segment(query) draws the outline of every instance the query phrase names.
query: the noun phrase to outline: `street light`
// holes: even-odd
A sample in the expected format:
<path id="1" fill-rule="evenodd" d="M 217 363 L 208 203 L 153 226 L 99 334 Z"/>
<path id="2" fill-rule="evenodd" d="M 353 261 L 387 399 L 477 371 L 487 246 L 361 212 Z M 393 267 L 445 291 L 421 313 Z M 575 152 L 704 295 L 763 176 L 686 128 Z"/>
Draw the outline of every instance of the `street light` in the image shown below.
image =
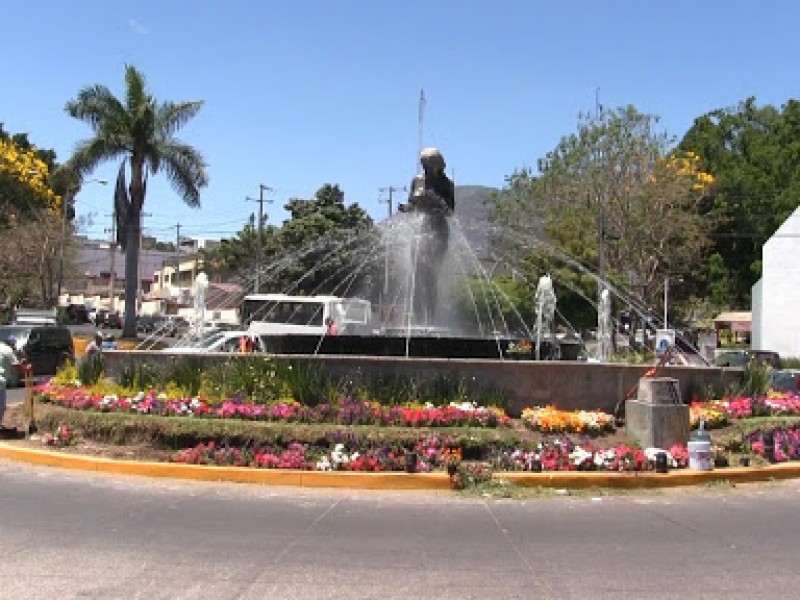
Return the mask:
<path id="1" fill-rule="evenodd" d="M 69 187 L 63 198 L 62 205 L 62 226 L 61 237 L 59 247 L 59 267 L 57 283 L 57 292 L 55 301 L 57 309 L 60 298 L 63 280 L 64 254 L 64 250 L 66 238 L 67 220 L 67 206 L 73 202 L 74 198 L 77 193 L 79 188 Z M 93 183 L 97 183 L 101 185 L 107 185 L 109 180 L 98 178 L 83 181 L 84 184 Z"/>
<path id="2" fill-rule="evenodd" d="M 663 312 L 663 317 L 664 329 L 669 329 L 668 324 L 668 312 L 669 290 L 670 276 L 665 274 L 664 285 Z M 674 280 L 679 283 L 683 282 L 683 277 L 675 277 Z"/>

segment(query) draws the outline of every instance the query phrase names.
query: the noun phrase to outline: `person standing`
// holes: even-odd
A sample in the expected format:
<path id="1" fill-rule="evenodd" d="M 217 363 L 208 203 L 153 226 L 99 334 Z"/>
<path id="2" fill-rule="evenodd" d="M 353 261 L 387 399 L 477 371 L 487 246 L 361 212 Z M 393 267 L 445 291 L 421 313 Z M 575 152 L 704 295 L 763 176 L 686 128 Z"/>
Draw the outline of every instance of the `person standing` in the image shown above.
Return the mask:
<path id="1" fill-rule="evenodd" d="M 327 317 L 325 321 L 326 329 L 325 335 L 329 336 L 333 336 L 338 335 L 339 331 L 338 325 L 336 323 L 331 317 Z"/>
<path id="2" fill-rule="evenodd" d="M 91 356 L 102 353 L 103 335 L 99 332 L 97 332 L 94 337 L 92 341 L 87 345 L 85 352 L 86 356 Z"/>

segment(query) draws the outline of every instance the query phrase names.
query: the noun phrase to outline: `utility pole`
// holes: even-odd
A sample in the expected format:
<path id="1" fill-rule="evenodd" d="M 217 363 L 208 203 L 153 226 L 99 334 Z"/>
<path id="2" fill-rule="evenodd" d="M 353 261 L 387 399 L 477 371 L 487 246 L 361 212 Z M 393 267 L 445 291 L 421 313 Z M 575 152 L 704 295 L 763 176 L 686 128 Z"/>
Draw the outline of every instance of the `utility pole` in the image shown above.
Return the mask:
<path id="1" fill-rule="evenodd" d="M 390 219 L 393 215 L 393 196 L 394 192 L 403 191 L 407 191 L 407 188 L 405 187 L 400 188 L 392 186 L 378 188 L 380 193 L 388 192 L 388 200 L 381 199 L 378 201 L 388 203 L 388 216 Z"/>
<path id="2" fill-rule="evenodd" d="M 384 305 L 387 301 L 389 294 L 389 250 L 388 246 L 389 236 L 384 236 L 384 279 L 382 301 L 381 301 L 383 313 L 386 309 Z M 394 193 L 400 191 L 407 191 L 407 187 L 395 187 L 391 186 L 378 188 L 380 193 L 388 192 L 388 198 L 385 200 L 379 197 L 379 202 L 386 202 L 388 205 L 388 218 L 391 219 L 393 215 L 393 201 Z"/>
<path id="3" fill-rule="evenodd" d="M 176 248 L 175 265 L 174 282 L 180 293 L 180 233 L 181 225 L 182 224 L 178 223 L 175 225 L 176 229 Z"/>
<path id="4" fill-rule="evenodd" d="M 61 215 L 61 236 L 59 244 L 59 263 L 57 285 L 57 290 L 55 302 L 57 308 L 62 289 L 64 276 L 64 256 L 68 227 L 68 222 L 70 218 L 74 218 L 74 205 L 76 196 L 81 187 L 71 182 L 62 200 Z M 105 186 L 109 181 L 97 178 L 88 180 L 83 182 L 84 184 L 95 183 Z M 72 217 L 67 213 L 72 210 Z"/>
<path id="5" fill-rule="evenodd" d="M 64 268 L 64 252 L 67 234 L 67 224 L 68 220 L 67 213 L 69 205 L 74 202 L 75 193 L 71 186 L 62 199 L 61 215 L 62 223 L 61 236 L 59 246 L 59 265 L 57 283 L 57 289 L 55 301 L 56 308 L 58 308 L 62 289 Z"/>
<path id="6" fill-rule="evenodd" d="M 116 241 L 116 210 L 112 215 L 107 215 L 112 217 L 112 225 L 110 229 L 106 229 L 105 232 L 110 233 L 110 239 L 109 243 L 110 255 L 109 282 L 109 311 L 114 311 L 115 275 L 115 263 Z"/>
<path id="7" fill-rule="evenodd" d="M 421 167 L 418 160 L 423 148 L 424 138 L 424 115 L 427 101 L 424 92 L 424 88 L 421 88 L 418 107 L 418 154 L 415 160 L 417 171 L 419 174 Z"/>
<path id="8" fill-rule="evenodd" d="M 137 314 L 141 314 L 141 311 L 143 299 L 142 272 L 143 254 L 143 220 L 145 216 L 149 217 L 153 214 L 140 211 L 140 225 L 139 248 L 139 255 L 137 279 L 137 288 L 138 292 L 137 295 L 138 301 Z"/>
<path id="9" fill-rule="evenodd" d="M 263 216 L 263 202 L 272 203 L 272 200 L 264 198 L 264 191 L 274 191 L 273 188 L 260 183 L 259 188 L 259 199 L 247 197 L 246 200 L 260 203 L 259 204 L 258 226 L 257 241 L 257 251 L 254 284 L 254 293 L 260 293 L 260 271 L 262 259 Z"/>

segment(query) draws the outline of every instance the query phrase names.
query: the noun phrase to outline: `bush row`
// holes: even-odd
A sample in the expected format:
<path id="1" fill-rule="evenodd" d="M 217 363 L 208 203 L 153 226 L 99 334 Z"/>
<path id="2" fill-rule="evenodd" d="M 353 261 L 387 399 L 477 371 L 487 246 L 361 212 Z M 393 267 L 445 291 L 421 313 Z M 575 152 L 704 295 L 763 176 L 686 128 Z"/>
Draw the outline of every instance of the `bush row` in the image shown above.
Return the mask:
<path id="1" fill-rule="evenodd" d="M 512 431 L 495 429 L 456 427 L 419 428 L 397 427 L 346 426 L 333 424 L 309 424 L 245 421 L 234 419 L 215 419 L 168 417 L 122 413 L 108 413 L 72 410 L 52 405 L 44 404 L 39 407 L 37 417 L 39 427 L 55 432 L 62 423 L 85 438 L 118 445 L 144 443 L 161 450 L 178 450 L 213 441 L 238 446 L 258 447 L 265 446 L 286 448 L 293 443 L 300 443 L 326 450 L 339 443 L 344 443 L 351 447 L 364 447 L 386 445 L 400 449 L 414 446 L 423 441 L 434 439 L 439 446 L 460 448 L 465 459 L 482 459 L 494 452 L 509 448 L 530 448 L 536 443 L 532 440 L 525 440 Z"/>

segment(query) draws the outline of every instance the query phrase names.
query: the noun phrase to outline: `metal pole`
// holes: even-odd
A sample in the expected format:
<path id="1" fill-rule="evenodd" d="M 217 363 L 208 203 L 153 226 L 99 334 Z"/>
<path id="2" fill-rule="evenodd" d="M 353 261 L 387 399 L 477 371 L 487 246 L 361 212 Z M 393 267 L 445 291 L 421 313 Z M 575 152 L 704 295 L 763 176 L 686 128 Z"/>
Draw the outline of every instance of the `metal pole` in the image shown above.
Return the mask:
<path id="1" fill-rule="evenodd" d="M 259 207 L 258 226 L 257 249 L 257 255 L 255 276 L 254 293 L 260 293 L 260 271 L 262 259 L 262 245 L 263 223 L 263 203 L 264 199 L 263 195 L 265 187 L 264 185 L 259 185 Z"/>
<path id="2" fill-rule="evenodd" d="M 179 295 L 180 293 L 180 232 L 181 226 L 179 222 L 176 226 L 176 248 L 175 267 L 173 284 L 178 290 Z"/>
<path id="3" fill-rule="evenodd" d="M 64 250 L 66 238 L 67 222 L 67 209 L 68 203 L 72 201 L 74 194 L 71 189 L 63 198 L 62 213 L 62 227 L 59 251 L 59 267 L 57 283 L 57 292 L 55 300 L 56 308 L 58 308 L 62 287 L 63 281 L 64 254 Z"/>
<path id="4" fill-rule="evenodd" d="M 65 194 L 63 200 L 61 218 L 62 216 L 62 225 L 61 238 L 59 248 L 59 267 L 57 283 L 56 308 L 57 308 L 63 285 L 64 257 L 64 252 L 66 243 L 68 218 L 67 217 L 67 210 L 70 205 L 73 204 L 78 190 L 74 188 L 70 187 Z M 90 179 L 84 183 L 97 183 L 103 185 L 107 185 L 107 180 L 103 179 Z"/>
<path id="5" fill-rule="evenodd" d="M 254 293 L 260 293 L 260 272 L 262 257 L 263 217 L 263 206 L 264 202 L 268 203 L 272 201 L 264 198 L 264 191 L 273 191 L 273 188 L 263 184 L 259 184 L 259 198 L 257 199 L 246 197 L 246 201 L 254 201 L 259 203 L 258 223 L 257 232 L 257 249 L 255 270 L 254 277 Z"/>
<path id="6" fill-rule="evenodd" d="M 598 220 L 599 224 L 598 229 L 598 275 L 599 279 L 598 288 L 598 306 L 600 303 L 601 295 L 606 286 L 605 279 L 605 230 L 603 201 L 598 197 Z"/>
<path id="7" fill-rule="evenodd" d="M 109 311 L 114 311 L 114 306 L 115 266 L 116 227 L 116 208 L 112 217 L 112 226 L 110 230 L 110 255 L 109 286 Z"/>

